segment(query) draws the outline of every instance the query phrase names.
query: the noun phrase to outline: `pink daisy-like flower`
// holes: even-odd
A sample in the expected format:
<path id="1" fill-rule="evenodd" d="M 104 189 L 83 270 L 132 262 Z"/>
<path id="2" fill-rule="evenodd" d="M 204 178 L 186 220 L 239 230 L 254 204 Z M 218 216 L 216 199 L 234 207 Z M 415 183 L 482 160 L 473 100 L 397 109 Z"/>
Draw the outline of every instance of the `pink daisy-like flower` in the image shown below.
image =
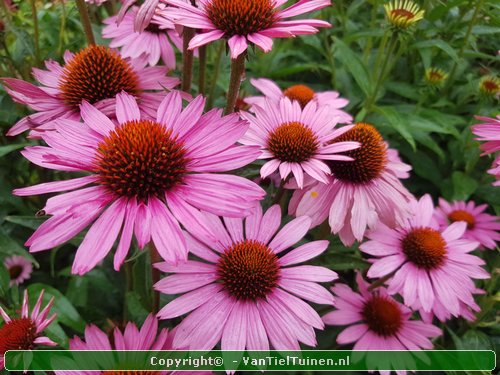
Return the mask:
<path id="1" fill-rule="evenodd" d="M 461 303 L 470 306 L 475 306 L 473 295 L 477 290 L 472 279 L 489 279 L 489 274 L 481 267 L 485 262 L 478 257 L 468 254 L 479 247 L 479 242 L 462 238 L 468 224 L 462 221 L 453 223 L 442 231 L 433 216 L 434 208 L 430 195 L 426 195 L 419 200 L 411 203 L 413 214 L 406 223 L 395 229 L 391 229 L 381 223 L 367 236 L 370 240 L 360 245 L 360 250 L 376 257 L 367 273 L 368 277 L 377 278 L 390 276 L 394 271 L 394 275 L 388 282 L 388 290 L 390 294 L 400 293 L 404 298 L 405 304 L 415 309 L 420 308 L 425 312 L 437 312 L 437 303 L 454 316 L 460 316 Z"/>
<path id="2" fill-rule="evenodd" d="M 107 333 L 103 331 L 94 325 L 90 325 L 86 326 L 83 340 L 76 336 L 69 341 L 70 350 L 86 350 L 90 351 L 103 350 L 131 350 L 135 351 L 142 350 L 170 350 L 173 338 L 175 334 L 174 330 L 169 332 L 168 329 L 164 329 L 158 330 L 158 319 L 151 314 L 146 319 L 140 329 L 132 322 L 127 323 L 123 332 L 117 327 L 113 329 L 111 342 Z M 136 375 L 165 375 L 170 372 L 164 371 L 120 371 L 56 371 L 54 372 L 58 375 Z M 210 375 L 212 372 L 204 371 L 183 371 L 182 374 L 191 375 Z"/>
<path id="3" fill-rule="evenodd" d="M 494 176 L 496 176 L 495 177 L 497 181 L 493 183 L 493 186 L 500 186 L 500 155 L 498 155 L 496 159 L 494 161 L 491 169 L 487 171 L 489 172 L 488 173 Z"/>
<path id="4" fill-rule="evenodd" d="M 111 39 L 110 47 L 115 48 L 120 48 L 121 55 L 125 58 L 137 58 L 144 54 L 147 58 L 148 63 L 151 67 L 157 65 L 161 57 L 163 62 L 170 70 L 175 69 L 176 63 L 176 58 L 172 43 L 182 50 L 182 40 L 175 29 L 173 24 L 169 25 L 168 29 L 162 30 L 153 20 L 143 32 L 136 32 L 134 26 L 135 19 L 139 9 L 135 6 L 131 11 L 127 12 L 122 20 L 118 23 L 117 16 L 111 17 L 103 21 L 107 26 L 103 29 L 102 34 L 104 38 Z"/>
<path id="5" fill-rule="evenodd" d="M 198 8 L 183 0 L 160 0 L 175 7 L 169 7 L 159 11 L 165 17 L 171 19 L 178 25 L 204 30 L 192 39 L 189 45 L 190 50 L 223 38 L 227 39 L 232 58 L 235 59 L 248 49 L 249 44 L 254 44 L 265 52 L 272 50 L 273 38 L 286 38 L 306 34 L 313 34 L 318 32 L 318 27 L 330 27 L 331 25 L 324 21 L 312 19 L 290 20 L 285 19 L 320 9 L 331 5 L 331 0 L 301 0 L 286 9 L 279 9 L 288 0 L 199 0 Z"/>
<path id="6" fill-rule="evenodd" d="M 29 312 L 29 303 L 27 290 L 25 290 L 21 312 L 21 316 L 16 318 L 10 318 L 0 306 L 0 315 L 3 319 L 4 325 L 0 327 L 0 370 L 4 368 L 4 355 L 7 350 L 33 350 L 37 345 L 52 346 L 57 346 L 57 344 L 47 337 L 40 335 L 53 321 L 56 317 L 55 313 L 51 317 L 47 317 L 54 302 L 53 297 L 41 312 L 41 310 L 44 293 L 43 289 L 30 315 Z"/>
<path id="7" fill-rule="evenodd" d="M 5 259 L 4 264 L 7 269 L 9 273 L 11 286 L 15 284 L 18 285 L 22 284 L 25 281 L 30 278 L 33 268 L 31 261 L 22 256 L 15 255 Z"/>
<path id="8" fill-rule="evenodd" d="M 173 89 L 179 82 L 178 78 L 167 77 L 168 67 L 144 67 L 146 63 L 145 58 L 125 60 L 115 51 L 104 46 L 98 46 L 92 45 L 75 54 L 68 52 L 64 54 L 65 66 L 49 59 L 45 64 L 48 71 L 33 68 L 33 75 L 43 86 L 36 86 L 21 80 L 10 78 L 2 78 L 6 90 L 16 102 L 26 105 L 36 113 L 23 118 L 9 130 L 8 135 L 14 136 L 29 129 L 44 130 L 53 130 L 53 126 L 50 122 L 59 118 L 66 118 L 77 121 L 81 118 L 79 106 L 85 100 L 107 114 L 114 114 L 117 94 L 124 91 L 138 98 L 142 110 L 152 117 L 165 95 L 165 89 Z"/>
<path id="9" fill-rule="evenodd" d="M 476 140 L 483 142 L 487 142 L 480 146 L 484 152 L 482 155 L 492 154 L 500 150 L 500 114 L 495 118 L 476 116 L 476 118 L 484 123 L 472 126 L 472 132 L 477 136 Z M 498 178 L 494 185 L 495 186 L 500 186 L 500 154 L 495 160 L 493 164 L 493 168 L 487 172 Z"/>
<path id="10" fill-rule="evenodd" d="M 361 148 L 343 153 L 347 156 L 353 157 L 355 161 L 347 162 L 332 160 L 327 163 L 333 175 L 329 179 L 327 184 L 306 182 L 304 189 L 295 191 L 289 206 L 289 213 L 300 216 L 307 215 L 312 218 L 313 226 L 321 224 L 328 216 L 331 230 L 335 234 L 339 234 L 340 238 L 345 245 L 349 246 L 353 244 L 355 240 L 362 241 L 367 228 L 374 228 L 380 221 L 391 227 L 404 221 L 410 213 L 409 202 L 413 197 L 401 183 L 398 179 L 407 177 L 410 166 L 401 162 L 395 150 L 390 150 L 380 134 L 371 124 L 358 123 L 350 130 L 332 142 L 361 142 Z"/>
<path id="11" fill-rule="evenodd" d="M 311 220 L 306 216 L 294 219 L 278 231 L 281 221 L 281 213 L 278 205 L 274 205 L 263 214 L 260 206 L 245 220 L 224 218 L 224 224 L 217 216 L 205 214 L 206 224 L 210 226 L 217 239 L 214 243 L 200 237 L 187 236 L 190 251 L 205 262 L 190 260 L 175 267 L 164 262 L 157 265 L 160 270 L 172 274 L 161 280 L 155 285 L 155 289 L 166 294 L 184 294 L 166 305 L 157 315 L 162 319 L 169 319 L 190 313 L 179 325 L 173 343 L 174 348 L 210 350 L 220 341 L 222 350 L 269 350 L 270 344 L 276 349 L 300 350 L 299 342 L 316 347 L 315 329 L 323 329 L 324 325 L 316 311 L 302 299 L 319 304 L 333 304 L 333 296 L 317 282 L 328 282 L 337 278 L 337 274 L 327 268 L 307 265 L 296 266 L 322 253 L 328 247 L 328 241 L 315 241 L 304 244 L 282 255 L 281 253 L 302 239 L 309 229 Z"/>
<path id="12" fill-rule="evenodd" d="M 350 325 L 339 334 L 336 340 L 339 345 L 354 344 L 353 350 L 409 350 L 432 349 L 434 344 L 428 339 L 442 335 L 441 329 L 429 323 L 411 319 L 413 313 L 409 308 L 398 302 L 389 295 L 384 287 L 380 287 L 373 291 L 369 292 L 369 286 L 358 271 L 356 278 L 359 293 L 354 292 L 347 284 L 337 284 L 331 288 L 336 297 L 334 305 L 337 309 L 323 316 L 323 321 L 329 325 Z M 397 375 L 403 375 L 407 372 L 403 370 L 397 370 Z M 380 371 L 380 373 L 389 375 L 390 371 Z"/>
<path id="13" fill-rule="evenodd" d="M 337 343 L 342 345 L 354 343 L 353 350 L 408 350 L 431 349 L 433 346 L 429 338 L 441 335 L 443 331 L 431 324 L 416 320 L 411 320 L 412 312 L 408 307 L 398 302 L 388 294 L 386 288 L 380 287 L 372 291 L 368 290 L 369 285 L 358 272 L 356 277 L 359 293 L 354 292 L 347 284 L 337 284 L 331 288 L 336 298 L 334 304 L 335 310 L 323 316 L 323 321 L 329 325 L 352 325 L 340 333 L 337 337 Z"/>
<path id="14" fill-rule="evenodd" d="M 279 102 L 282 97 L 287 97 L 291 100 L 298 101 L 302 109 L 310 102 L 315 101 L 318 107 L 326 106 L 330 106 L 330 116 L 336 117 L 336 122 L 344 124 L 351 123 L 353 119 L 351 115 L 339 109 L 346 106 L 350 102 L 346 99 L 339 97 L 339 93 L 334 91 L 320 92 L 317 93 L 309 87 L 305 85 L 297 85 L 291 86 L 283 91 L 276 83 L 268 79 L 260 78 L 262 79 L 250 79 L 251 84 L 264 94 L 264 97 L 260 96 L 248 97 L 243 100 L 248 104 L 263 106 L 266 98 L 274 101 Z"/>
<path id="15" fill-rule="evenodd" d="M 352 161 L 353 159 L 340 153 L 356 149 L 361 145 L 357 142 L 342 142 L 328 143 L 350 130 L 353 126 L 348 126 L 332 131 L 336 124 L 335 117 L 330 116 L 329 107 L 318 108 L 315 102 L 310 102 L 302 110 L 298 102 L 285 98 L 278 101 L 265 100 L 262 106 L 254 106 L 254 114 L 246 112 L 240 112 L 241 117 L 250 122 L 250 126 L 247 132 L 240 142 L 247 145 L 255 145 L 260 147 L 262 151 L 260 159 L 271 159 L 261 169 L 261 177 L 265 178 L 279 169 L 281 178 L 285 181 L 291 172 L 295 178 L 299 187 L 303 188 L 304 174 L 320 182 L 327 183 L 330 169 L 324 161 L 338 160 L 347 161 Z"/>
<path id="16" fill-rule="evenodd" d="M 500 240 L 500 223 L 497 216 L 484 213 L 488 206 L 484 204 L 478 206 L 472 201 L 467 202 L 461 201 L 454 202 L 450 204 L 440 197 L 438 206 L 435 211 L 435 217 L 442 229 L 444 229 L 451 223 L 459 221 L 463 221 L 467 223 L 467 227 L 465 232 L 463 238 L 478 242 L 486 248 L 493 249 L 497 246 L 496 242 Z"/>
<path id="17" fill-rule="evenodd" d="M 173 263 L 187 259 L 187 244 L 178 222 L 188 229 L 203 230 L 197 222 L 198 209 L 225 216 L 240 217 L 248 215 L 265 193 L 258 185 L 242 177 L 220 173 L 239 168 L 255 160 L 259 153 L 256 148 L 234 145 L 249 127 L 235 115 L 221 117 L 221 110 L 213 110 L 203 115 L 205 101 L 202 96 L 197 97 L 183 111 L 181 95 L 177 90 L 167 95 L 159 107 L 155 120 L 142 118 L 136 99 L 127 93 L 118 94 L 116 108 L 117 125 L 87 101 L 80 106 L 84 124 L 65 119 L 55 121 L 55 131 L 42 133 L 42 138 L 49 145 L 29 147 L 22 152 L 25 157 L 39 166 L 56 170 L 91 173 L 86 176 L 64 181 L 56 181 L 16 190 L 14 194 L 22 196 L 74 190 L 48 200 L 43 212 L 52 216 L 25 242 L 32 252 L 50 249 L 60 245 L 91 225 L 75 256 L 72 273 L 85 274 L 106 256 L 121 233 L 114 259 L 114 266 L 117 271 L 127 255 L 134 234 L 141 249 L 152 240 L 162 258 Z"/>

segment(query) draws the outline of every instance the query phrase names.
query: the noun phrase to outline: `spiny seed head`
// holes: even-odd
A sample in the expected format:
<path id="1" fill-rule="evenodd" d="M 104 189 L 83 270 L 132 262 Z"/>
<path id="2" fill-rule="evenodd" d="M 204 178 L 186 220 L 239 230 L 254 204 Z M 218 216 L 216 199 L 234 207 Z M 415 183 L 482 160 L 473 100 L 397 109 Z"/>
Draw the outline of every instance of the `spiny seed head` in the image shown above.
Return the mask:
<path id="1" fill-rule="evenodd" d="M 423 18 L 425 12 L 419 8 L 417 4 L 410 0 L 394 0 L 384 5 L 386 15 L 387 19 L 391 25 L 397 29 L 407 29 L 411 26 L 415 24 Z"/>
<path id="2" fill-rule="evenodd" d="M 313 131 L 307 126 L 299 122 L 290 122 L 281 125 L 274 130 L 269 136 L 268 141 L 268 149 L 279 161 L 300 163 L 310 159 L 310 158 L 316 154 L 319 146 L 319 140 Z"/>
<path id="3" fill-rule="evenodd" d="M 450 212 L 448 215 L 448 219 L 452 222 L 463 221 L 467 223 L 467 229 L 473 229 L 475 225 L 475 219 L 473 215 L 466 211 L 462 210 L 457 210 Z"/>
<path id="4" fill-rule="evenodd" d="M 425 80 L 428 85 L 433 86 L 441 86 L 446 80 L 448 76 L 448 74 L 443 70 L 439 68 L 433 67 L 431 67 L 425 70 Z"/>
<path id="5" fill-rule="evenodd" d="M 229 38 L 235 35 L 239 35 L 244 36 L 270 28 L 277 20 L 273 0 L 213 0 L 207 6 L 207 15 L 217 29 L 225 32 L 224 37 Z"/>
<path id="6" fill-rule="evenodd" d="M 118 126 L 99 144 L 96 162 L 96 171 L 99 175 L 100 183 L 119 196 L 135 197 L 142 201 L 147 201 L 148 197 L 153 196 L 163 199 L 166 191 L 181 183 L 187 171 L 187 165 L 186 152 L 182 143 L 178 141 L 171 131 L 160 124 L 149 120 L 141 120 L 139 121 L 129 121 Z"/>
<path id="7" fill-rule="evenodd" d="M 222 254 L 218 264 L 218 274 L 222 283 L 231 296 L 241 300 L 253 300 L 264 299 L 273 289 L 277 287 L 279 278 L 279 266 L 277 257 L 272 250 L 265 245 L 255 240 L 244 240 L 233 245 Z"/>
<path id="8" fill-rule="evenodd" d="M 0 356 L 9 350 L 30 350 L 34 348 L 34 341 L 36 338 L 36 327 L 34 322 L 28 318 L 21 318 L 17 319 L 14 319 L 0 327 Z"/>
<path id="9" fill-rule="evenodd" d="M 312 89 L 305 85 L 295 85 L 290 87 L 284 91 L 284 95 L 293 101 L 294 100 L 298 101 L 302 109 L 315 97 L 315 93 Z"/>
<path id="10" fill-rule="evenodd" d="M 342 153 L 342 154 L 353 158 L 353 161 L 329 161 L 328 164 L 333 174 L 337 179 L 357 184 L 363 184 L 368 183 L 380 176 L 386 166 L 387 160 L 387 148 L 381 135 L 372 125 L 363 123 L 358 123 L 350 130 L 338 137 L 334 139 L 331 143 L 347 141 L 355 141 L 361 144 L 360 148 Z"/>
<path id="11" fill-rule="evenodd" d="M 440 266 L 446 258 L 446 243 L 440 232 L 430 228 L 414 228 L 403 238 L 402 244 L 403 252 L 407 256 L 408 260 L 420 268 L 427 270 L 431 270 Z"/>
<path id="12" fill-rule="evenodd" d="M 65 103 L 71 106 L 78 106 L 84 99 L 92 104 L 104 99 L 113 98 L 122 91 L 135 95 L 139 92 L 138 85 L 138 76 L 129 64 L 116 52 L 104 46 L 91 45 L 77 53 L 65 66 L 59 83 L 62 97 Z"/>
<path id="13" fill-rule="evenodd" d="M 388 297 L 376 295 L 373 295 L 365 304 L 362 311 L 362 314 L 366 323 L 371 330 L 381 336 L 386 337 L 396 335 L 402 324 L 402 317 L 401 310 L 393 300 Z"/>
<path id="14" fill-rule="evenodd" d="M 494 76 L 488 75 L 483 77 L 482 77 L 479 84 L 480 93 L 488 97 L 492 97 L 496 96 L 500 94 L 500 78 Z"/>

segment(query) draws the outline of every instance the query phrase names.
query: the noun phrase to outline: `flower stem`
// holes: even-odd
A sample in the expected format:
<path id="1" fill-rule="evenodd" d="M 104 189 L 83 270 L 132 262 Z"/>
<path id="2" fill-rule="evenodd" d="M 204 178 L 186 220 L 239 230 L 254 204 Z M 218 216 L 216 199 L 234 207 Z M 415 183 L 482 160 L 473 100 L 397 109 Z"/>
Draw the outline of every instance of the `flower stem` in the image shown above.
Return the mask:
<path id="1" fill-rule="evenodd" d="M 32 17 L 33 21 L 34 33 L 34 40 L 35 64 L 37 67 L 40 63 L 40 53 L 39 32 L 38 15 L 35 0 L 31 0 Z"/>
<path id="2" fill-rule="evenodd" d="M 194 56 L 193 51 L 189 49 L 189 43 L 195 34 L 195 30 L 191 28 L 185 27 L 183 33 L 183 57 L 182 80 L 182 90 L 188 93 L 191 89 L 192 79 Z"/>
<path id="3" fill-rule="evenodd" d="M 220 43 L 219 47 L 217 50 L 214 65 L 214 70 L 212 74 L 212 78 L 211 82 L 210 89 L 208 96 L 208 101 L 207 106 L 209 110 L 213 107 L 215 91 L 217 86 L 217 82 L 219 77 L 220 72 L 220 68 L 222 56 L 225 47 L 225 43 Z"/>
<path id="4" fill-rule="evenodd" d="M 377 288 L 381 286 L 387 281 L 395 275 L 395 273 L 400 269 L 397 269 L 392 272 L 384 276 L 377 280 L 368 287 L 368 291 L 370 291 L 370 292 Z"/>
<path id="5" fill-rule="evenodd" d="M 96 44 L 92 29 L 91 23 L 89 15 L 87 6 L 84 0 L 76 0 L 76 2 L 80 15 L 85 34 L 89 45 L 94 45 Z"/>
<path id="6" fill-rule="evenodd" d="M 151 267 L 151 271 L 153 290 L 153 299 L 152 308 L 153 312 L 157 312 L 159 309 L 160 297 L 160 293 L 154 289 L 154 285 L 160 280 L 160 271 L 152 265 L 161 261 L 161 258 L 153 242 L 150 242 L 149 245 L 150 251 Z"/>
<path id="7" fill-rule="evenodd" d="M 199 93 L 203 95 L 205 94 L 205 86 L 206 78 L 205 80 L 206 71 L 207 55 L 207 51 L 206 46 L 201 46 L 199 49 L 199 75 L 198 80 L 199 78 L 198 87 Z"/>
<path id="8" fill-rule="evenodd" d="M 382 67 L 379 67 L 380 63 L 379 61 L 375 66 L 374 72 L 375 82 L 374 88 L 370 95 L 365 102 L 364 108 L 366 112 L 365 115 L 370 113 L 374 104 L 376 103 L 379 90 L 388 73 L 387 68 L 389 61 L 390 61 L 396 47 L 398 39 L 396 34 L 393 34 L 389 43 L 386 53 L 383 53 L 384 58 L 381 63 Z M 383 41 L 384 49 L 385 51 L 385 43 Z"/>
<path id="9" fill-rule="evenodd" d="M 246 52 L 242 52 L 236 59 L 231 59 L 231 71 L 229 89 L 227 97 L 227 104 L 225 112 L 226 115 L 234 112 L 235 107 L 239 93 L 243 76 L 245 71 L 245 66 Z"/>

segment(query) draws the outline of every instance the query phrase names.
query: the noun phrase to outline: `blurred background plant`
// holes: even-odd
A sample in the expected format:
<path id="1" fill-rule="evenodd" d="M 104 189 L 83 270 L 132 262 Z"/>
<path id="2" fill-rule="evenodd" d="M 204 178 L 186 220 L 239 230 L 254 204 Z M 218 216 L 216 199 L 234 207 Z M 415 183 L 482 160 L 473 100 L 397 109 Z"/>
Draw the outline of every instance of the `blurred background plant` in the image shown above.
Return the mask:
<path id="1" fill-rule="evenodd" d="M 405 7 L 406 13 L 380 0 L 337 0 L 334 5 L 312 16 L 332 23 L 333 27 L 311 36 L 280 40 L 270 53 L 250 52 L 259 56 L 248 59 L 247 78 L 265 77 L 276 81 L 283 89 L 296 84 L 306 84 L 317 92 L 335 90 L 350 101 L 347 110 L 356 120 L 375 124 L 389 142 L 413 168 L 411 177 L 403 183 L 416 197 L 426 193 L 449 200 L 469 200 L 488 204 L 490 213 L 500 215 L 500 189 L 492 186 L 493 176 L 486 173 L 494 159 L 480 156 L 481 151 L 470 130 L 475 115 L 493 117 L 499 113 L 500 82 L 499 75 L 500 60 L 498 38 L 500 31 L 500 3 L 496 0 L 424 0 L 416 7 Z M 110 328 L 128 319 L 143 322 L 153 303 L 149 254 L 137 252 L 125 265 L 125 272 L 115 273 L 107 263 L 82 277 L 70 276 L 70 266 L 75 247 L 81 240 L 82 235 L 54 251 L 30 255 L 22 244 L 42 221 L 36 214 L 43 207 L 44 197 L 18 198 L 11 194 L 13 188 L 27 186 L 57 178 L 57 173 L 36 168 L 20 155 L 20 148 L 38 142 L 21 136 L 9 139 L 3 135 L 19 119 L 29 113 L 24 107 L 13 103 L 0 85 L 0 179 L 0 264 L 11 254 L 21 255 L 34 263 L 34 271 L 29 283 L 30 294 L 46 289 L 46 299 L 56 295 L 57 323 L 50 326 L 47 334 L 64 347 L 72 334 L 82 334 L 86 321 Z M 42 65 L 47 58 L 61 61 L 65 50 L 76 51 L 85 46 L 85 39 L 77 8 L 73 1 L 0 0 L 0 76 L 32 80 L 31 69 Z M 480 286 L 489 293 L 478 298 L 482 309 L 475 323 L 456 318 L 446 324 L 445 335 L 438 340 L 436 348 L 478 349 L 497 348 L 500 343 L 500 328 L 498 315 L 500 262 L 497 250 L 481 252 L 493 276 Z M 220 43 L 207 47 L 207 90 L 209 102 L 224 108 L 229 78 L 229 59 Z M 341 280 L 353 280 L 354 270 L 368 268 L 356 247 L 346 248 L 330 235 L 331 249 L 316 262 L 341 273 Z M 119 9 L 119 1 L 108 1 L 104 7 L 89 6 L 97 43 L 107 44 L 100 36 L 102 20 Z M 19 302 L 18 286 L 9 287 L 10 271 L 0 265 L 0 303 L 14 305 Z M 320 348 L 334 348 L 338 328 L 329 327 L 318 335 Z M 258 178 L 259 165 L 241 172 L 249 178 Z M 246 79 L 242 87 L 242 97 L 256 92 Z M 269 192 L 268 205 L 276 188 L 272 182 L 265 187 Z M 311 238 L 322 232 L 320 228 L 310 232 Z M 162 304 L 168 301 L 166 295 L 162 295 Z M 197 79 L 192 86 L 197 89 Z"/>

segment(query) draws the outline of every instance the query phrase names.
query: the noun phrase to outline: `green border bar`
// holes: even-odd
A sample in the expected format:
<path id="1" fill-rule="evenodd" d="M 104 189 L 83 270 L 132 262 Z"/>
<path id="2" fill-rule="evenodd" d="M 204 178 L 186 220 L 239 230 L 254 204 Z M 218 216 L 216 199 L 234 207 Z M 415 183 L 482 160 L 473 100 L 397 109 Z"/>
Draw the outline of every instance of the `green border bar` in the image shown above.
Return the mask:
<path id="1" fill-rule="evenodd" d="M 10 371 L 117 371 L 152 371 L 215 371 L 219 370 L 256 371 L 353 371 L 386 370 L 441 371 L 490 371 L 495 368 L 496 356 L 492 350 L 433 350 L 411 351 L 360 351 L 338 350 L 274 351 L 114 351 L 80 351 L 58 350 L 41 350 L 31 351 L 15 350 L 5 352 L 5 368 Z"/>

